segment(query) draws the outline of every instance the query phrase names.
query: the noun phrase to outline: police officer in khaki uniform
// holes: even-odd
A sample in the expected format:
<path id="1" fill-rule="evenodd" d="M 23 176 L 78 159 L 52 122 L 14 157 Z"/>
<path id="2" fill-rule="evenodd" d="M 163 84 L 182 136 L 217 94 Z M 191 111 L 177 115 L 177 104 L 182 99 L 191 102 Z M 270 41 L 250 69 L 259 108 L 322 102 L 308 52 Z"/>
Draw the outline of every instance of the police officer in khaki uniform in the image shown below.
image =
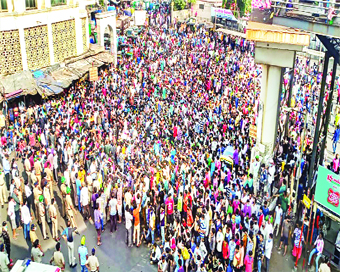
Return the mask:
<path id="1" fill-rule="evenodd" d="M 5 182 L 5 176 L 3 171 L 1 169 L 0 172 L 0 203 L 2 207 L 4 207 L 4 203 L 8 201 L 6 201 L 7 197 L 7 190 Z"/>
<path id="2" fill-rule="evenodd" d="M 54 263 L 54 265 L 59 267 L 62 270 L 66 269 L 65 268 L 65 262 L 64 257 L 60 250 L 61 247 L 59 241 L 56 245 L 56 251 L 54 252 L 52 257 L 50 261 L 50 264 Z"/>
<path id="3" fill-rule="evenodd" d="M 46 207 L 47 223 L 51 223 L 51 220 L 49 214 L 49 210 L 51 203 L 51 197 L 49 189 L 50 184 L 45 180 L 44 183 L 43 195 L 44 197 Z"/>
<path id="4" fill-rule="evenodd" d="M 35 174 L 35 170 L 32 170 L 30 177 L 31 175 L 31 181 L 33 185 L 37 182 L 38 182 L 38 180 Z"/>
<path id="5" fill-rule="evenodd" d="M 44 240 L 50 239 L 48 238 L 46 234 L 46 225 L 45 212 L 44 199 L 43 195 L 40 195 L 39 198 L 39 216 L 42 227 L 42 232 Z"/>
<path id="6" fill-rule="evenodd" d="M 39 213 L 39 198 L 42 194 L 42 191 L 38 184 L 37 180 L 34 184 L 35 188 L 34 186 L 33 193 L 34 197 L 35 211 L 35 217 L 37 218 L 38 222 L 39 225 L 40 223 L 39 218 L 40 220 Z"/>
<path id="7" fill-rule="evenodd" d="M 62 196 L 62 203 L 61 216 L 64 217 L 66 216 L 66 194 L 67 196 L 66 190 L 67 188 L 65 184 L 65 177 L 63 177 L 65 176 L 61 177 L 61 185 L 60 189 Z"/>
<path id="8" fill-rule="evenodd" d="M 67 186 L 66 193 L 67 193 L 66 198 L 66 207 L 68 219 L 71 223 L 71 227 L 76 228 L 77 226 L 75 221 L 75 217 L 76 211 L 73 205 L 73 203 L 70 195 L 71 191 L 72 190 L 68 187 Z"/>
<path id="9" fill-rule="evenodd" d="M 58 241 L 58 223 L 57 214 L 57 210 L 55 206 L 55 200 L 53 197 L 51 200 L 51 204 L 49 210 L 49 215 L 51 219 L 52 223 L 52 236 L 54 240 Z"/>
<path id="10" fill-rule="evenodd" d="M 34 165 L 35 173 L 35 174 L 40 185 L 41 187 L 41 179 L 42 167 L 40 162 L 40 158 L 38 156 L 37 158 L 36 156 Z"/>
<path id="11" fill-rule="evenodd" d="M 54 181 L 52 171 L 49 167 L 50 166 L 50 162 L 49 161 L 47 162 L 47 166 L 48 167 L 44 168 L 44 171 L 46 175 L 46 179 L 48 183 L 49 185 L 50 183 L 50 194 L 52 198 L 53 196 L 53 179 Z"/>

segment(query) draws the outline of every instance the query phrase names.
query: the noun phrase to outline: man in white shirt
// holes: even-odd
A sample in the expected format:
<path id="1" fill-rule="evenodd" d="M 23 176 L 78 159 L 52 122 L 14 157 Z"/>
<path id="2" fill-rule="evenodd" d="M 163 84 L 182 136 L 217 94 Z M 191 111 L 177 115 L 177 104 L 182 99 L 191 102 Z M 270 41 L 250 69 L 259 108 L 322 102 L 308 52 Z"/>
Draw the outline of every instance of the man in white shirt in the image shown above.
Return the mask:
<path id="1" fill-rule="evenodd" d="M 80 195 L 80 202 L 82 209 L 83 207 L 83 212 L 85 219 L 85 220 L 89 219 L 91 223 L 91 220 L 92 222 L 89 206 L 89 195 L 88 186 L 87 188 L 86 183 L 83 184 L 85 185 L 81 188 Z"/>
<path id="2" fill-rule="evenodd" d="M 113 230 L 114 228 L 116 232 L 117 230 L 117 199 L 114 194 L 115 193 L 111 193 L 111 198 L 109 202 L 109 206 L 110 220 L 110 233 L 113 233 Z"/>
<path id="3" fill-rule="evenodd" d="M 280 225 L 282 217 L 283 211 L 281 207 L 281 205 L 280 203 L 277 207 L 276 205 L 275 212 L 275 220 L 273 230 L 273 232 L 275 232 L 275 228 L 277 227 L 276 234 L 277 237 L 279 232 L 280 226 Z"/>
<path id="4" fill-rule="evenodd" d="M 132 247 L 132 223 L 133 217 L 130 211 L 130 209 L 129 205 L 126 205 L 125 214 L 125 221 L 127 237 L 127 243 L 128 247 Z"/>
<path id="5" fill-rule="evenodd" d="M 220 227 L 216 235 L 216 241 L 217 245 L 216 243 L 217 256 L 219 259 L 223 259 L 222 252 L 222 246 L 224 238 L 223 232 L 222 231 L 222 227 Z"/>
<path id="6" fill-rule="evenodd" d="M 271 257 L 273 245 L 273 233 L 271 233 L 270 232 L 269 237 L 266 241 L 265 246 L 265 251 L 266 267 L 266 272 L 269 272 L 269 262 Z"/>
<path id="7" fill-rule="evenodd" d="M 30 227 L 31 219 L 31 215 L 29 209 L 27 205 L 27 199 L 24 203 L 24 204 L 21 209 L 21 219 L 24 225 L 24 237 L 26 241 L 28 237 L 29 238 Z"/>

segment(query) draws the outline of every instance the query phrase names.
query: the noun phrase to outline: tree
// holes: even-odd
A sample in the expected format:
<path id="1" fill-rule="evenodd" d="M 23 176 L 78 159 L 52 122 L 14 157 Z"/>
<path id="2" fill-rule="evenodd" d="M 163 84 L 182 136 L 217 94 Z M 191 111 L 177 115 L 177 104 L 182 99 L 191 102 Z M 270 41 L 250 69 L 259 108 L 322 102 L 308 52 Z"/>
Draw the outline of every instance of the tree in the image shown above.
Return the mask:
<path id="1" fill-rule="evenodd" d="M 187 0 L 187 2 L 188 2 L 190 7 L 195 4 L 196 4 L 196 0 Z"/>
<path id="2" fill-rule="evenodd" d="M 174 0 L 174 4 L 175 10 L 182 10 L 184 9 L 186 5 L 186 1 L 184 0 Z"/>

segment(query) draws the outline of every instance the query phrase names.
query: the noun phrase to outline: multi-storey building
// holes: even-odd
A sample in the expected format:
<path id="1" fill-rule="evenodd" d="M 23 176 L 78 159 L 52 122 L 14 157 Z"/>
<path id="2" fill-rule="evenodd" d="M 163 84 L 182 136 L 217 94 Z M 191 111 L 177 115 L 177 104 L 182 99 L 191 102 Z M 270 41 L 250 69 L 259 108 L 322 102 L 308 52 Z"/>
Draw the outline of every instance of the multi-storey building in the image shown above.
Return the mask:
<path id="1" fill-rule="evenodd" d="M 0 76 L 12 74 L 26 70 L 34 70 L 38 69 L 62 62 L 67 58 L 80 55 L 88 50 L 89 44 L 89 25 L 88 16 L 85 6 L 95 4 L 97 0 L 0 0 Z"/>

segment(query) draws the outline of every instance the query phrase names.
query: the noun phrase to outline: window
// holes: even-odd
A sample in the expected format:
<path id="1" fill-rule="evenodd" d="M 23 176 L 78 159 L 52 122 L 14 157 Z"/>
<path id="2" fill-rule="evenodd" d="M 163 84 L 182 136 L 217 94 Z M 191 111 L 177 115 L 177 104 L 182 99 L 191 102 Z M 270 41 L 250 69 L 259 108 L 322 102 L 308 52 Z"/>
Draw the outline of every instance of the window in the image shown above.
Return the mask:
<path id="1" fill-rule="evenodd" d="M 7 9 L 7 0 L 0 0 L 0 12 L 7 11 L 8 7 Z"/>
<path id="2" fill-rule="evenodd" d="M 66 5 L 67 4 L 67 0 L 51 0 L 51 5 L 53 6 Z"/>
<path id="3" fill-rule="evenodd" d="M 199 4 L 199 9 L 200 9 L 204 10 L 204 4 Z"/>
<path id="4" fill-rule="evenodd" d="M 26 0 L 26 9 L 35 9 L 37 8 L 36 4 L 36 0 Z"/>

